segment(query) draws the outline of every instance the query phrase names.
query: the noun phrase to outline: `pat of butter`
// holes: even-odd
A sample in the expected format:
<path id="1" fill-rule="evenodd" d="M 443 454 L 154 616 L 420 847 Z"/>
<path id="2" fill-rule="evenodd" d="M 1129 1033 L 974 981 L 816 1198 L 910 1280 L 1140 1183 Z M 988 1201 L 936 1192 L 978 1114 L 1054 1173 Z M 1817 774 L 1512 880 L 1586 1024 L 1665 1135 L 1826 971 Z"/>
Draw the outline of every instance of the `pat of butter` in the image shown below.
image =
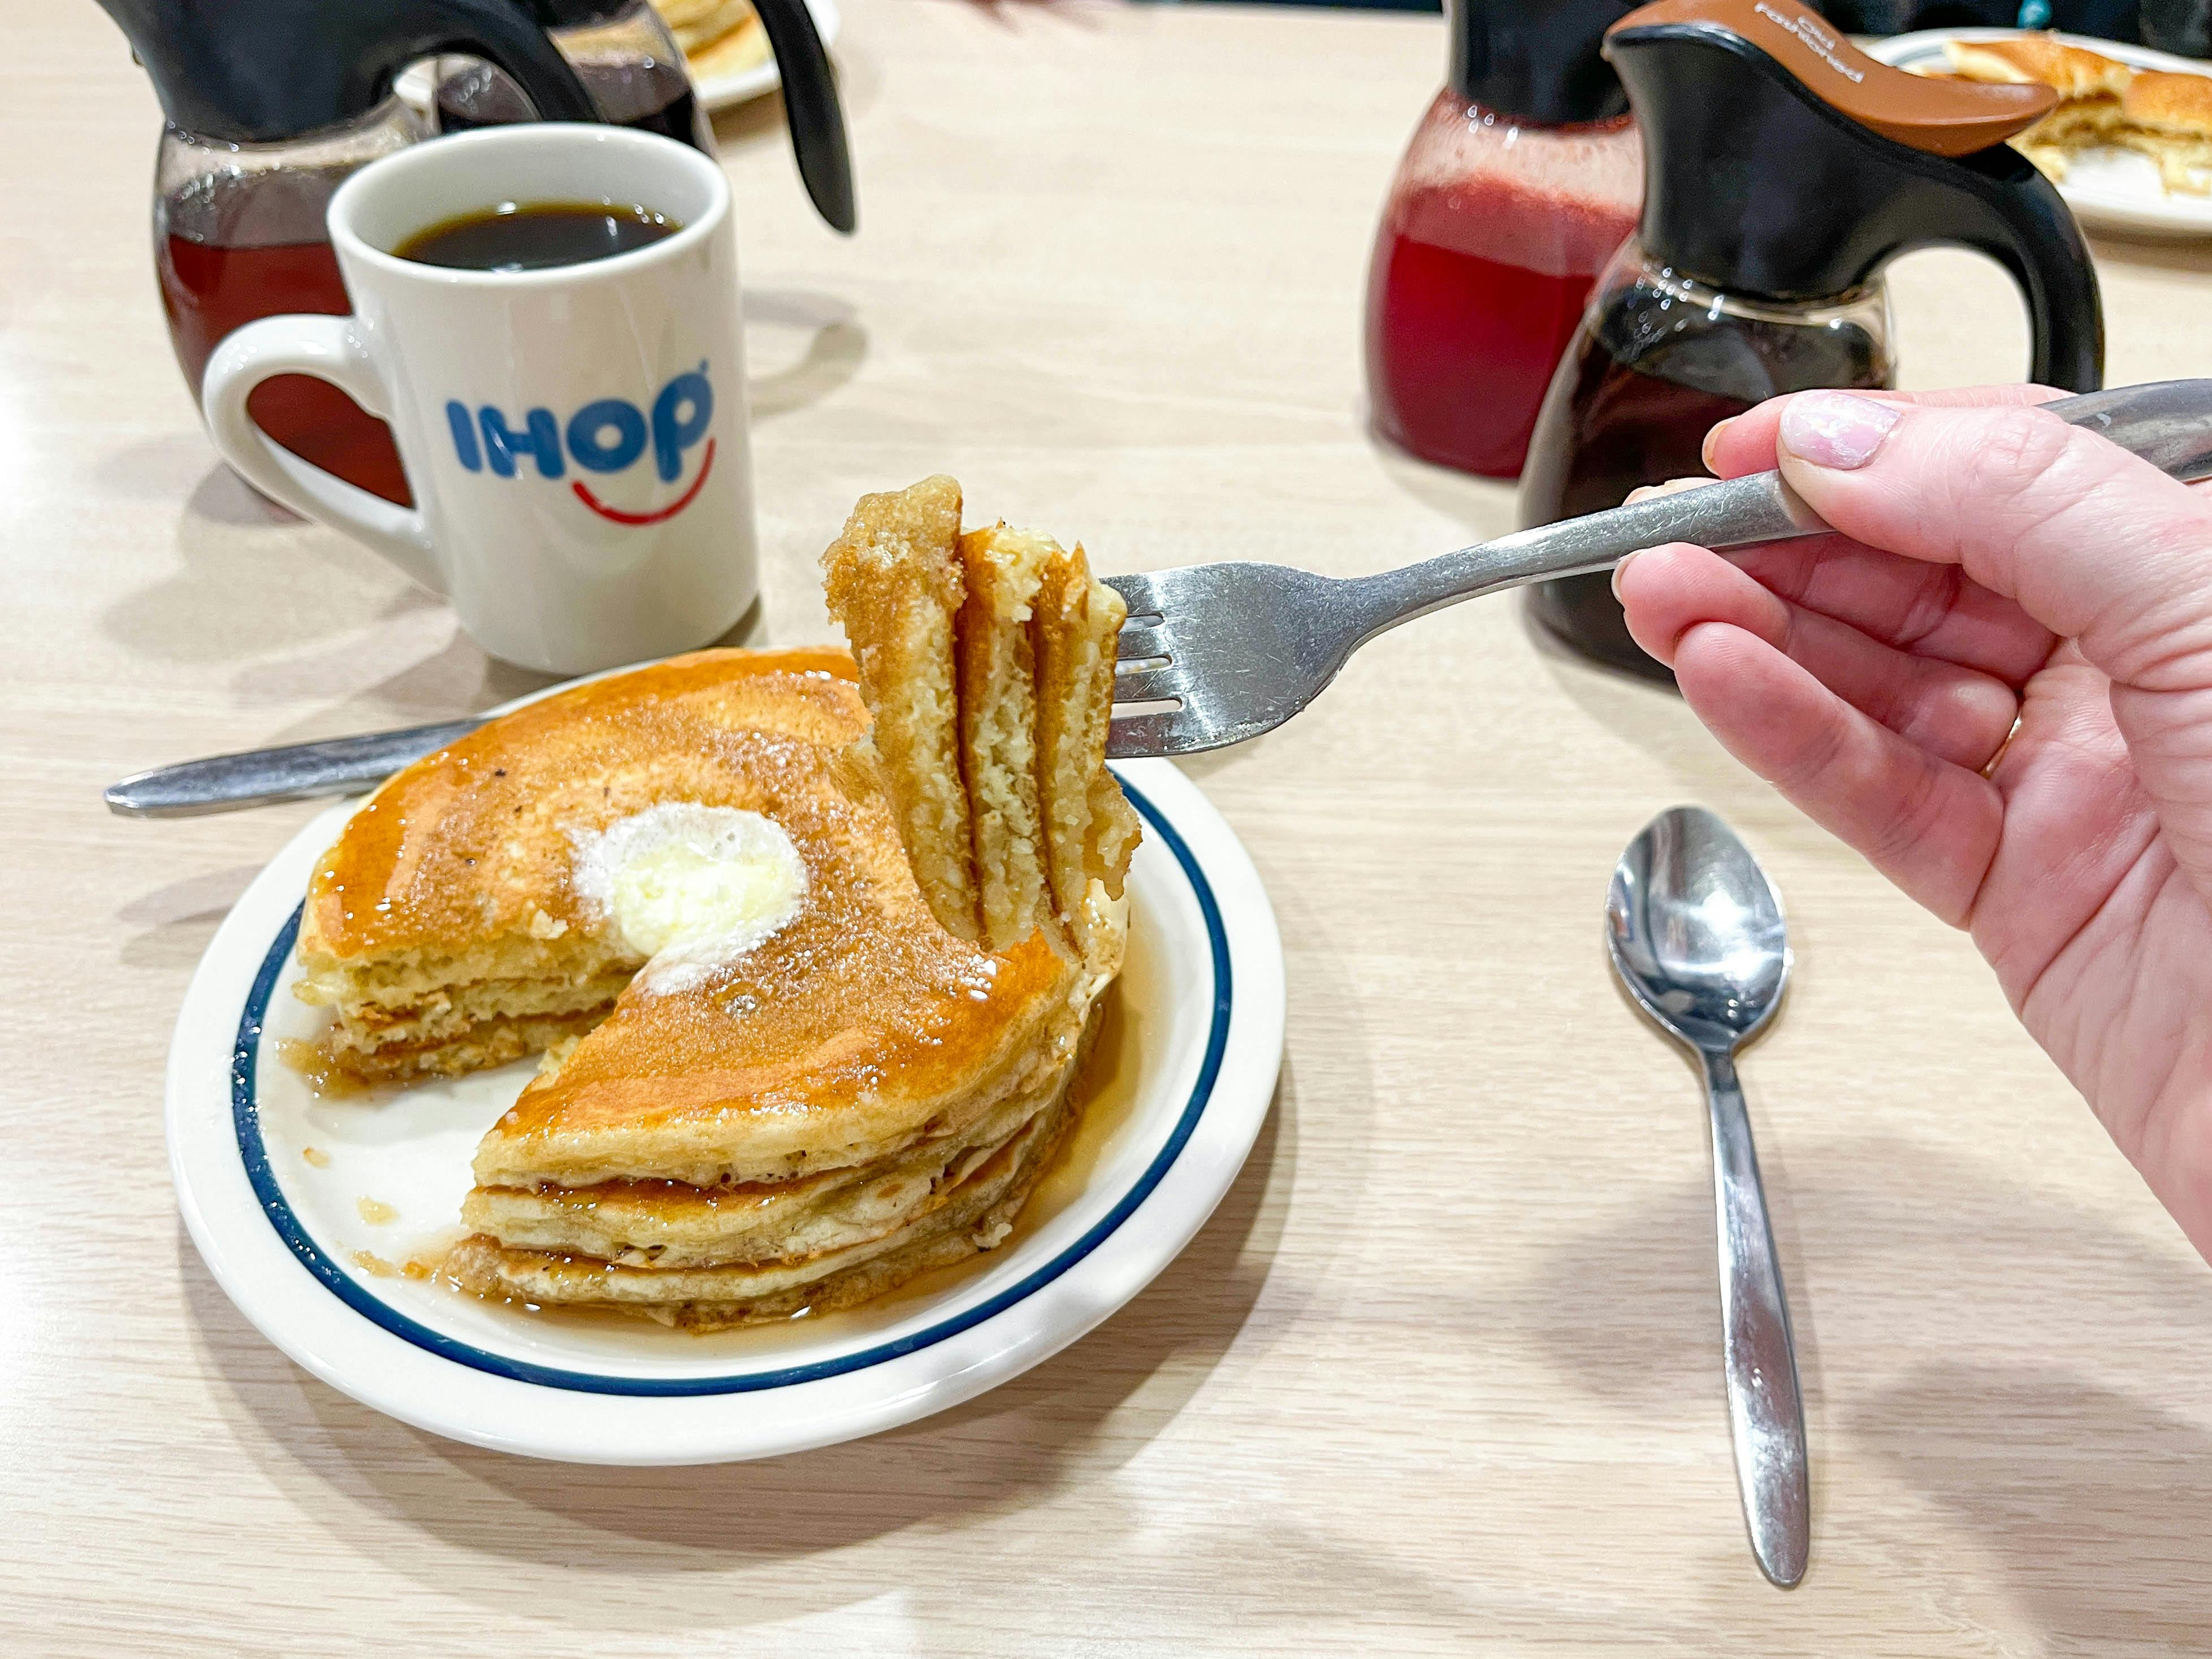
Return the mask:
<path id="1" fill-rule="evenodd" d="M 629 950 L 649 959 L 641 978 L 648 989 L 674 990 L 696 982 L 770 939 L 795 916 L 808 887 L 804 861 L 783 829 L 756 811 L 668 802 L 618 820 L 603 830 L 574 836 L 576 890 L 600 910 Z"/>

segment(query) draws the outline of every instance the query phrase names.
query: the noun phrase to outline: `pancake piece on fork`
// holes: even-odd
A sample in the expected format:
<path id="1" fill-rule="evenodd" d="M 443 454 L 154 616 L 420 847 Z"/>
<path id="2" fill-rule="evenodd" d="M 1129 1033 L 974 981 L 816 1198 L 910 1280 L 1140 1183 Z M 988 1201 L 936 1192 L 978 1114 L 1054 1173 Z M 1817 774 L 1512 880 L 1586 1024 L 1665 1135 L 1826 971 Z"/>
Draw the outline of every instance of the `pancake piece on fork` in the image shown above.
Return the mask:
<path id="1" fill-rule="evenodd" d="M 896 496 L 865 496 L 842 538 L 824 554 L 831 607 L 864 666 L 861 687 L 882 732 L 908 720 L 902 701 L 866 670 L 868 662 L 906 659 L 915 678 L 954 688 L 957 769 L 952 775 L 921 745 L 876 742 L 866 761 L 880 764 L 893 799 L 920 799 L 957 781 L 970 840 L 964 887 L 939 883 L 937 872 L 953 862 L 936 830 L 963 815 L 949 810 L 931 818 L 918 836 L 901 823 L 917 879 L 939 915 L 975 915 L 975 938 L 999 951 L 1038 933 L 1057 949 L 1091 963 L 1102 916 L 1118 904 L 1139 832 L 1135 816 L 1103 761 L 1114 691 L 1116 637 L 1127 611 L 1118 595 L 1091 577 L 1083 550 L 1000 524 L 957 538 L 961 598 L 948 635 L 931 634 L 925 661 L 900 608 L 864 588 L 872 572 L 894 593 L 920 586 L 937 553 L 917 554 L 910 538 L 876 529 L 905 518 L 885 501 L 958 499 L 952 480 L 932 478 Z"/>
<path id="2" fill-rule="evenodd" d="M 1002 1240 L 1076 1109 L 1068 1094 L 1121 945 L 1116 934 L 1079 963 L 1035 935 L 996 957 L 945 932 L 922 900 L 877 775 L 848 758 L 870 723 L 844 653 L 709 651 L 568 690 L 495 722 L 397 775 L 352 819 L 319 867 L 302 937 L 303 994 L 338 1006 L 337 1045 L 398 1072 L 449 1069 L 568 1035 L 479 1146 L 463 1220 L 475 1231 L 447 1254 L 444 1271 L 461 1286 L 493 1297 L 619 1310 L 696 1330 L 845 1305 Z M 439 1036 L 378 1047 L 398 1015 Z M 377 993 L 410 1000 L 364 1013 Z"/>
<path id="3" fill-rule="evenodd" d="M 842 532 L 823 556 L 828 605 L 853 637 L 862 693 L 873 716 L 872 730 L 856 749 L 863 762 L 877 758 L 921 891 L 939 922 L 958 939 L 980 939 L 970 813 L 961 762 L 962 732 L 951 641 L 967 589 L 959 550 L 962 496 L 957 481 L 939 474 L 900 492 L 863 495 Z"/>

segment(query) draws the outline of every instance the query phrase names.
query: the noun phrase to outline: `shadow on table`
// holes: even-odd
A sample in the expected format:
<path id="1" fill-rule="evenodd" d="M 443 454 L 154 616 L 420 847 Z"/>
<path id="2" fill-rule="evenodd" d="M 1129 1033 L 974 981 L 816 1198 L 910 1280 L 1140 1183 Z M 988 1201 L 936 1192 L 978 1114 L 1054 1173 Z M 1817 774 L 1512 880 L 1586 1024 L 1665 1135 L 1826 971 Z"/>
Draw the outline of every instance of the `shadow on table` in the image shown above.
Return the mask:
<path id="1" fill-rule="evenodd" d="M 1759 1148 L 1796 1340 L 1814 1469 L 1813 1583 L 1829 1541 L 1867 1547 L 1868 1522 L 1829 1513 L 1820 1465 L 1844 1447 L 1881 1459 L 1895 1478 L 1956 1521 L 2063 1652 L 2097 1640 L 2171 1641 L 2212 1632 L 2212 1493 L 2197 1474 L 2212 1463 L 2212 1438 L 2201 1425 L 2052 1365 L 2020 1364 L 2021 1333 L 2102 1321 L 2112 1353 L 2162 1352 L 2212 1325 L 2212 1280 L 2197 1267 L 2146 1254 L 2050 1193 L 1996 1189 L 1976 1169 L 1928 1147 L 1883 1140 L 1825 1145 L 1786 1164 L 1771 1133 Z M 1519 1331 L 1548 1362 L 1563 1386 L 1606 1398 L 1632 1419 L 1703 1427 L 1717 1459 L 1728 1456 L 1721 1379 L 1711 1188 L 1698 1179 L 1650 1204 L 1602 1218 L 1553 1256 L 1543 1274 L 1469 1301 L 1454 1317 L 1488 1332 Z M 1841 1352 L 1860 1356 L 1892 1325 L 1925 1342 L 1929 1363 L 1856 1395 L 1823 1370 L 1822 1324 Z M 2091 1306 L 2073 1313 L 2025 1265 L 2048 1259 L 2053 1238 L 2081 1237 L 2094 1229 L 2084 1255 L 2111 1273 Z M 1960 1216 L 1939 1262 L 1900 1263 L 1893 1240 L 1927 1237 L 1929 1214 Z M 1732 1511 L 1697 1523 L 1732 1527 Z"/>
<path id="2" fill-rule="evenodd" d="M 2212 1642 L 2212 1569 L 2203 1542 L 2212 1533 L 2212 1498 L 2201 1476 L 2212 1463 L 2212 1438 L 2201 1425 L 2085 1380 L 2051 1370 L 1932 1364 L 1847 1414 L 1847 1431 L 2000 1562 L 2048 1654 L 2203 1653 Z"/>
<path id="3" fill-rule="evenodd" d="M 349 1521 L 319 1486 L 424 1531 L 447 1547 L 532 1568 L 649 1575 L 720 1571 L 751 1564 L 787 1564 L 929 1522 L 1015 1510 L 1046 1501 L 1081 1467 L 1094 1509 L 1106 1486 L 1094 1477 L 1133 1456 L 1185 1407 L 1238 1339 L 1269 1275 L 1295 1174 L 1297 1122 L 1287 1073 L 1249 1159 L 1209 1224 L 1152 1285 L 1095 1332 L 1052 1359 L 970 1402 L 882 1436 L 762 1462 L 675 1468 L 614 1468 L 548 1463 L 459 1445 L 383 1417 L 308 1376 L 263 1343 L 216 1285 L 180 1230 L 177 1246 L 201 1362 L 228 1388 L 225 1417 L 270 1480 L 340 1533 Z M 789 1571 L 744 1579 L 751 1616 L 765 1620 L 852 1603 L 884 1589 L 855 1574 Z M 495 1573 L 441 1578 L 441 1591 L 508 1595 Z M 672 1595 L 664 1614 L 671 1628 L 696 1624 L 696 1609 Z M 586 1586 L 565 1611 L 581 1624 L 595 1618 Z M 626 1597 L 618 1616 L 636 1625 L 642 1598 Z"/>

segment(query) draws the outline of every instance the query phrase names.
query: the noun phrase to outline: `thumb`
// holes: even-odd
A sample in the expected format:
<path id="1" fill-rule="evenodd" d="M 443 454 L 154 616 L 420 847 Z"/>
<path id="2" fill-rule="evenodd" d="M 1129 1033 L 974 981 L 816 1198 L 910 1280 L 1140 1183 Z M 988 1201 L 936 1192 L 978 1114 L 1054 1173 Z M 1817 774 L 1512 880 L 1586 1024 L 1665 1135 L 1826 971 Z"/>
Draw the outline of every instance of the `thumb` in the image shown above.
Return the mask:
<path id="1" fill-rule="evenodd" d="M 1832 526 L 1864 544 L 1956 568 L 1963 576 L 2014 601 L 2038 623 L 2076 643 L 2082 656 L 2111 679 L 2113 714 L 2175 851 L 2202 894 L 2212 899 L 2212 502 L 2117 446 L 2039 407 L 1911 407 L 1837 392 L 1810 392 L 1789 399 L 1778 422 L 1777 459 L 1786 479 Z"/>

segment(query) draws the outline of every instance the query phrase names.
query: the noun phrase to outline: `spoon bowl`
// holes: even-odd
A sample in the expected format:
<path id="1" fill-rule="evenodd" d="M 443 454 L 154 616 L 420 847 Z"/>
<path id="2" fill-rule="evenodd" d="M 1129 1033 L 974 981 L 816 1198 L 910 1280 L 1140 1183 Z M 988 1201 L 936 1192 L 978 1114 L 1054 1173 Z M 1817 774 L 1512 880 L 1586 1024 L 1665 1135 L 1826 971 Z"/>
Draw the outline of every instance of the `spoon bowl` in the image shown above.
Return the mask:
<path id="1" fill-rule="evenodd" d="M 1613 878 L 1607 909 L 1607 940 L 1614 967 L 1635 1000 L 1656 1022 L 1694 1049 L 1729 1052 L 1745 1042 L 1771 1019 L 1784 993 L 1791 962 L 1778 896 L 1761 867 L 1722 819 L 1701 807 L 1679 805 L 1656 817 L 1626 850 Z"/>

